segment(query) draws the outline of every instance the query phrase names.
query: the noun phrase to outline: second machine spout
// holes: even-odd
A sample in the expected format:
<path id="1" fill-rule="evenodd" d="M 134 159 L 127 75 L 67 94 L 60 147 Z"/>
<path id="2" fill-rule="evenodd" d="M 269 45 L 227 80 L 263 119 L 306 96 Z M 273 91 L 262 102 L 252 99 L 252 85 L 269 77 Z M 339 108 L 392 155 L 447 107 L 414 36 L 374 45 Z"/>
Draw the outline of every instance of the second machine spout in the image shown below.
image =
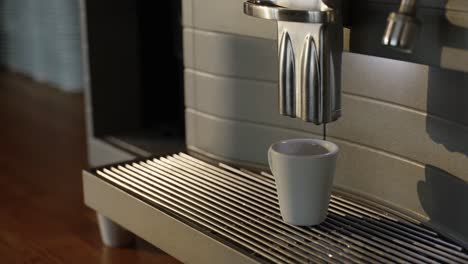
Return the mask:
<path id="1" fill-rule="evenodd" d="M 419 34 L 420 28 L 420 23 L 416 16 L 417 4 L 417 0 L 402 0 L 398 12 L 393 12 L 389 15 L 386 28 L 382 40 L 382 44 L 389 47 L 394 48 L 400 51 L 410 53 L 412 52 L 414 44 L 416 41 Z"/>

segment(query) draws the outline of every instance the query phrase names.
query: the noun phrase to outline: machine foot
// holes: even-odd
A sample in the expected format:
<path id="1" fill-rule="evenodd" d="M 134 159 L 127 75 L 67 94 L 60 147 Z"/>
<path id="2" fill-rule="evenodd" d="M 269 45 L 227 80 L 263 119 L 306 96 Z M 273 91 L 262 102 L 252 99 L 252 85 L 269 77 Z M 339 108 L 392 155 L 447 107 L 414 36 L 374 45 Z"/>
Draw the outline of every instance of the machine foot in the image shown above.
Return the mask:
<path id="1" fill-rule="evenodd" d="M 135 239 L 135 235 L 119 225 L 108 218 L 98 213 L 97 214 L 98 224 L 99 226 L 101 238 L 104 244 L 109 247 L 126 247 L 130 246 L 134 243 Z"/>

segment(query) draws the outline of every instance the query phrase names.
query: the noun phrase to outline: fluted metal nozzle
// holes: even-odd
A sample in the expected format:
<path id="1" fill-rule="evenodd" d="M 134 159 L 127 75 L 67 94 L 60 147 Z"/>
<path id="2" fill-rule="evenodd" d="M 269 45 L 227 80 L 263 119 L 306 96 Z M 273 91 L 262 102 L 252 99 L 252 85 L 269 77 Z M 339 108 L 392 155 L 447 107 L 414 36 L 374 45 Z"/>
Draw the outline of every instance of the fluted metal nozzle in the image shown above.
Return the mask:
<path id="1" fill-rule="evenodd" d="M 382 41 L 382 44 L 399 50 L 403 52 L 411 53 L 413 49 L 415 43 L 419 34 L 420 29 L 421 25 L 419 21 L 416 17 L 416 0 L 402 0 L 400 8 L 398 12 L 393 12 L 388 16 L 387 24 Z"/>
<path id="2" fill-rule="evenodd" d="M 341 57 L 343 49 L 343 28 L 341 16 L 339 9 L 341 0 L 305 0 L 292 2 L 284 0 L 248 0 L 244 5 L 244 13 L 250 16 L 277 21 L 278 29 L 279 85 L 279 108 L 282 115 L 300 119 L 318 125 L 333 122 L 339 119 L 341 115 Z"/>

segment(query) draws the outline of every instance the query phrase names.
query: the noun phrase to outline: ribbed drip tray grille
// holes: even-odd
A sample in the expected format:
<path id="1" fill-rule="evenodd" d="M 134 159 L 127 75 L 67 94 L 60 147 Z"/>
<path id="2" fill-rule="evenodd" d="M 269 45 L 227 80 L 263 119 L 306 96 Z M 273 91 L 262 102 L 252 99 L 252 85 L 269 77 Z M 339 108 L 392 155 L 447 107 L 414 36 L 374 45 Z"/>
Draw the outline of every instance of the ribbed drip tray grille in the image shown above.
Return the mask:
<path id="1" fill-rule="evenodd" d="M 96 174 L 116 186 L 168 212 L 179 219 L 263 262 L 292 263 L 468 263 L 468 253 L 461 247 L 428 228 L 410 219 L 402 218 L 378 207 L 363 203 L 347 197 L 333 195 L 329 208 L 328 218 L 321 225 L 313 227 L 298 227 L 286 224 L 281 220 L 273 176 L 266 173 L 257 174 L 243 169 L 239 170 L 224 164 L 215 166 L 182 153 L 165 158 L 155 159 L 96 170 Z"/>

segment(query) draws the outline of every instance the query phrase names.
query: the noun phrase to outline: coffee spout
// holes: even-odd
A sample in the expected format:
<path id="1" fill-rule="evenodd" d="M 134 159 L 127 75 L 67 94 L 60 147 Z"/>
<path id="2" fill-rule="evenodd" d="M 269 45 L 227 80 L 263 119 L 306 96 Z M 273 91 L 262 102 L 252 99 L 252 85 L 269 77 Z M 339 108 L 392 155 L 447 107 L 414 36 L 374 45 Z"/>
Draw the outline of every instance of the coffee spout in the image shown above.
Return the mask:
<path id="1" fill-rule="evenodd" d="M 244 4 L 244 12 L 251 16 L 278 21 L 279 92 L 279 108 L 281 114 L 319 125 L 336 121 L 341 115 L 341 56 L 343 48 L 343 27 L 339 11 L 335 8 L 321 0 L 303 0 L 297 1 L 275 0 L 250 0 Z"/>
<path id="2" fill-rule="evenodd" d="M 402 0 L 398 12 L 392 12 L 389 16 L 387 21 L 387 25 L 382 40 L 382 44 L 389 47 L 394 48 L 400 51 L 410 53 L 413 51 L 413 46 L 416 41 L 419 34 L 420 28 L 420 21 L 416 18 L 417 0 Z"/>

